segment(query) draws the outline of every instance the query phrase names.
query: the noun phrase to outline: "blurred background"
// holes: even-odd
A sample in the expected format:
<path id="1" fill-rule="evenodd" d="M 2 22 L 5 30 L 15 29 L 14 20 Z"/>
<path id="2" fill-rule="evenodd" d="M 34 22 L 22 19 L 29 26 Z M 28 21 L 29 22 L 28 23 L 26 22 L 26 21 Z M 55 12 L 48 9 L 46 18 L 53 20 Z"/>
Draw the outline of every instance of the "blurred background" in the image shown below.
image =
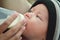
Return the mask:
<path id="1" fill-rule="evenodd" d="M 0 7 L 1 7 L 13 10 L 17 11 L 23 14 L 29 10 L 32 5 L 36 0 L 0 0 Z"/>
<path id="2" fill-rule="evenodd" d="M 32 4 L 37 0 L 27 0 L 27 1 Z"/>

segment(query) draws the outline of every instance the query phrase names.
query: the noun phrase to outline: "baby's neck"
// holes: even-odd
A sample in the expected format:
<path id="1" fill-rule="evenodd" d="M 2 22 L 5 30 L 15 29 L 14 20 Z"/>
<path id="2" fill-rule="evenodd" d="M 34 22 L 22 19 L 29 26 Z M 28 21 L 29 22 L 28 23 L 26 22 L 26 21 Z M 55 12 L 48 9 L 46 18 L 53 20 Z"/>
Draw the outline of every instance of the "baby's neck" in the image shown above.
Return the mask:
<path id="1" fill-rule="evenodd" d="M 45 38 L 34 38 L 30 39 L 26 38 L 21 39 L 24 40 L 45 40 Z"/>

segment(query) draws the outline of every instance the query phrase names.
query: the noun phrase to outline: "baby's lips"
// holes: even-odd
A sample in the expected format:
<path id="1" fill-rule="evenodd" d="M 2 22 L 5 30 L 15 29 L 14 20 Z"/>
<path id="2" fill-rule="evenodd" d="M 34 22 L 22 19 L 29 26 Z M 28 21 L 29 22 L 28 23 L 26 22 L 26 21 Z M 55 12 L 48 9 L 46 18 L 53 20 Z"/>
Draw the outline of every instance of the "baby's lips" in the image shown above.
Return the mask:
<path id="1" fill-rule="evenodd" d="M 25 18 L 23 19 L 24 25 L 26 25 L 27 21 Z"/>

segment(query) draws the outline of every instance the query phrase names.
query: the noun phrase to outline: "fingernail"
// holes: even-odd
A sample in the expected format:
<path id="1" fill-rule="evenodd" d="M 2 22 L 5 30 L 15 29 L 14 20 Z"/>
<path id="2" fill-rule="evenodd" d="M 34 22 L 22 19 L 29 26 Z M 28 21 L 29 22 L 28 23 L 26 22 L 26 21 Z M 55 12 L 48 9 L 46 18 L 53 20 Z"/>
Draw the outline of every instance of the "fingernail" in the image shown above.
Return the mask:
<path id="1" fill-rule="evenodd" d="M 22 37 L 20 37 L 20 40 L 22 40 Z"/>
<path id="2" fill-rule="evenodd" d="M 22 28 L 24 31 L 26 27 L 24 26 L 22 26 Z"/>
<path id="3" fill-rule="evenodd" d="M 23 21 L 25 24 L 27 20 L 24 18 Z"/>
<path id="4" fill-rule="evenodd" d="M 24 25 L 23 29 L 27 28 L 25 27 Z"/>
<path id="5" fill-rule="evenodd" d="M 26 25 L 26 21 L 24 20 L 23 22 L 23 26 L 25 26 Z"/>

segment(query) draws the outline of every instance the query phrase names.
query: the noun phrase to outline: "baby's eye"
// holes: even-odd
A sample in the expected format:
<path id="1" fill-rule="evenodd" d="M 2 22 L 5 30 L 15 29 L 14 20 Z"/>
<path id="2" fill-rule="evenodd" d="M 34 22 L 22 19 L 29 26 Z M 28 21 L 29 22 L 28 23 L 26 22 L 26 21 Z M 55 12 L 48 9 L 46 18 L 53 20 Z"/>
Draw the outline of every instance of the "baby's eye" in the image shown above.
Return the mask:
<path id="1" fill-rule="evenodd" d="M 40 16 L 38 15 L 35 16 L 41 20 Z"/>
<path id="2" fill-rule="evenodd" d="M 40 19 L 41 18 L 37 15 L 36 17 Z"/>
<path id="3" fill-rule="evenodd" d="M 40 17 L 38 15 L 35 17 Z"/>

